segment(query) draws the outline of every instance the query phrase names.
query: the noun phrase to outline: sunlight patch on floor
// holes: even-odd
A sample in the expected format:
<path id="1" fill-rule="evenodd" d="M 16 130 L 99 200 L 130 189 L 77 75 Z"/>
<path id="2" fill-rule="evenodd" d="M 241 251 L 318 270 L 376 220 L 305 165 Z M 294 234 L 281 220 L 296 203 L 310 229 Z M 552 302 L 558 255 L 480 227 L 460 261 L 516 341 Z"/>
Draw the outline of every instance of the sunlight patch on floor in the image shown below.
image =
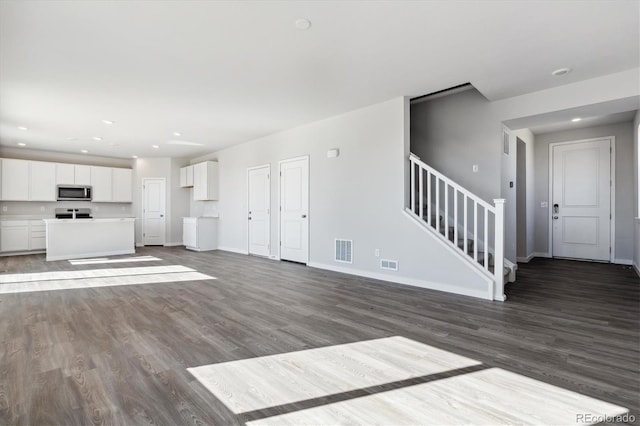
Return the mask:
<path id="1" fill-rule="evenodd" d="M 163 260 L 153 256 L 138 256 L 136 257 L 118 258 L 114 259 L 104 258 L 75 259 L 73 259 L 67 261 L 73 265 L 103 264 L 112 263 L 144 262 L 151 261 L 158 261 Z"/>
<path id="2" fill-rule="evenodd" d="M 190 373 L 236 414 L 355 390 L 481 364 L 480 362 L 399 336 L 385 338 L 268 356 L 189 368 Z"/>
<path id="3" fill-rule="evenodd" d="M 407 387 L 302 410 L 249 422 L 248 426 L 277 425 L 316 425 L 320 424 L 343 425 L 376 424 L 411 425 L 516 424 L 556 425 L 592 424 L 601 419 L 614 418 L 629 411 L 624 408 L 497 368 L 492 368 Z"/>
<path id="4" fill-rule="evenodd" d="M 168 265 L 163 266 L 128 268 L 118 268 L 72 271 L 55 271 L 40 273 L 33 273 L 0 275 L 0 294 L 63 290 L 100 287 L 119 286 L 204 280 L 213 280 L 217 278 L 196 271 L 190 268 L 179 265 Z"/>

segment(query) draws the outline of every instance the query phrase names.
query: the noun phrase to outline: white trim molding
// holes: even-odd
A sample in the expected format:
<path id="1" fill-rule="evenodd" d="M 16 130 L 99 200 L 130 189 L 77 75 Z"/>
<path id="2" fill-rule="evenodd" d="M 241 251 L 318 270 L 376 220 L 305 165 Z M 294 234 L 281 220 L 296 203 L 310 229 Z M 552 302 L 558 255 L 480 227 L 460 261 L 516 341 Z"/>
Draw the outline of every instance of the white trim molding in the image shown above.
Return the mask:
<path id="1" fill-rule="evenodd" d="M 164 246 L 167 247 L 180 246 L 184 245 L 183 242 L 172 242 L 170 243 L 165 243 Z"/>
<path id="2" fill-rule="evenodd" d="M 612 263 L 614 264 L 625 265 L 629 265 L 629 266 L 633 265 L 633 261 L 630 259 L 613 259 Z"/>
<path id="3" fill-rule="evenodd" d="M 486 289 L 479 290 L 467 289 L 447 284 L 421 280 L 413 278 L 374 272 L 358 269 L 345 267 L 315 262 L 309 262 L 307 266 L 315 268 L 364 277 L 397 284 L 414 286 L 432 290 L 440 291 L 489 300 L 493 300 L 488 295 Z"/>
<path id="4" fill-rule="evenodd" d="M 525 257 L 518 257 L 516 258 L 517 262 L 522 263 L 527 263 L 531 261 L 535 256 L 536 258 L 536 253 L 534 252 Z"/>
<path id="5" fill-rule="evenodd" d="M 218 247 L 218 250 L 224 251 L 241 254 L 248 255 L 248 250 L 244 249 L 240 249 L 228 247 L 219 246 L 221 247 Z"/>

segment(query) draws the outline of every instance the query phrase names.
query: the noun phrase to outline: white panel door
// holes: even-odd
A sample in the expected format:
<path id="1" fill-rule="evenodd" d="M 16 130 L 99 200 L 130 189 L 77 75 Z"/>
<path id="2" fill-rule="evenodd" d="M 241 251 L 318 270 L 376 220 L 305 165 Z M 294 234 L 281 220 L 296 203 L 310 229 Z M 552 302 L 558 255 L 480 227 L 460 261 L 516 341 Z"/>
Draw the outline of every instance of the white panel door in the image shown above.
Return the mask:
<path id="1" fill-rule="evenodd" d="M 260 167 L 248 170 L 248 224 L 249 254 L 268 256 L 270 252 L 270 165 Z"/>
<path id="2" fill-rule="evenodd" d="M 308 262 L 309 227 L 308 220 L 309 188 L 309 167 L 308 156 L 300 159 L 287 160 L 280 163 L 280 255 L 281 259 L 304 263 Z"/>
<path id="3" fill-rule="evenodd" d="M 55 163 L 34 161 L 30 161 L 30 201 L 56 201 L 56 187 L 55 183 L 56 177 L 56 167 Z"/>
<path id="4" fill-rule="evenodd" d="M 143 180 L 143 245 L 165 245 L 165 213 L 166 207 L 165 178 L 147 178 Z"/>
<path id="5" fill-rule="evenodd" d="M 559 257 L 606 261 L 610 260 L 611 168 L 611 139 L 602 139 L 591 141 L 557 145 L 552 148 L 553 179 L 552 184 L 552 213 L 553 257 Z"/>

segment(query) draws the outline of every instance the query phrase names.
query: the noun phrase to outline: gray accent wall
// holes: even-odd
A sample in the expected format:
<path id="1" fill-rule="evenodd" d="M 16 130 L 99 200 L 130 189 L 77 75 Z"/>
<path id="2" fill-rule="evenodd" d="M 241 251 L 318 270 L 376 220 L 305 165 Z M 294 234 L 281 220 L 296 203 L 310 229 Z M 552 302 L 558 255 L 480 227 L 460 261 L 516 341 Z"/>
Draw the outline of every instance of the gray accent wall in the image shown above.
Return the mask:
<path id="1" fill-rule="evenodd" d="M 220 198 L 217 204 L 219 211 L 219 247 L 229 250 L 247 252 L 247 168 L 270 163 L 272 172 L 271 187 L 271 256 L 278 257 L 278 161 L 309 155 L 310 189 L 309 231 L 310 235 L 309 265 L 405 283 L 482 296 L 486 289 L 486 282 L 469 263 L 448 252 L 443 246 L 406 216 L 403 210 L 405 206 L 405 177 L 408 154 L 406 148 L 408 100 L 402 97 L 231 147 L 210 155 L 191 160 L 195 162 L 215 158 L 219 160 Z M 334 238 L 352 239 L 354 243 L 353 264 L 339 263 L 334 260 Z M 374 249 L 380 249 L 380 258 L 398 260 L 399 272 L 382 271 Z M 341 150 L 338 158 L 327 158 L 327 151 L 334 148 Z"/>
<path id="2" fill-rule="evenodd" d="M 624 261 L 632 261 L 634 253 L 633 232 L 634 226 L 633 221 L 635 208 L 634 203 L 634 184 L 632 176 L 634 176 L 633 137 L 633 122 L 627 122 L 538 135 L 535 136 L 535 203 L 538 208 L 535 209 L 535 251 L 543 254 L 549 252 L 548 232 L 549 228 L 549 208 L 540 208 L 540 203 L 546 201 L 552 204 L 549 198 L 549 144 L 557 142 L 564 142 L 610 136 L 615 136 L 615 178 L 616 182 L 615 195 L 615 222 L 616 226 L 615 235 L 615 258 Z"/>

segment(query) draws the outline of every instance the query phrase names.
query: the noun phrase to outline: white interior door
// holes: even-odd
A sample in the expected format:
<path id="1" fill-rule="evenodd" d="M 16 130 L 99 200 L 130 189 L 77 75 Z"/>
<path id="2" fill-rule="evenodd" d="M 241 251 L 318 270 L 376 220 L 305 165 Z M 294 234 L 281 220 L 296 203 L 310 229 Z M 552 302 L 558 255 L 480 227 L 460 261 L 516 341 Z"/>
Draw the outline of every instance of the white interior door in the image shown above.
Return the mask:
<path id="1" fill-rule="evenodd" d="M 249 254 L 265 256 L 269 256 L 270 252 L 270 166 L 267 165 L 256 168 L 248 169 L 248 235 L 249 245 L 248 250 Z"/>
<path id="2" fill-rule="evenodd" d="M 553 243 L 552 252 L 554 257 L 560 257 L 606 261 L 610 260 L 611 212 L 611 140 L 607 139 L 556 145 L 552 147 L 552 201 L 551 208 Z"/>
<path id="3" fill-rule="evenodd" d="M 143 181 L 143 245 L 165 245 L 165 217 L 166 205 L 165 198 L 166 194 L 165 189 L 165 178 L 145 178 Z"/>
<path id="4" fill-rule="evenodd" d="M 308 157 L 282 161 L 280 167 L 280 259 L 289 260 L 304 263 L 308 263 L 309 227 L 308 221 L 309 187 L 309 164 Z"/>

